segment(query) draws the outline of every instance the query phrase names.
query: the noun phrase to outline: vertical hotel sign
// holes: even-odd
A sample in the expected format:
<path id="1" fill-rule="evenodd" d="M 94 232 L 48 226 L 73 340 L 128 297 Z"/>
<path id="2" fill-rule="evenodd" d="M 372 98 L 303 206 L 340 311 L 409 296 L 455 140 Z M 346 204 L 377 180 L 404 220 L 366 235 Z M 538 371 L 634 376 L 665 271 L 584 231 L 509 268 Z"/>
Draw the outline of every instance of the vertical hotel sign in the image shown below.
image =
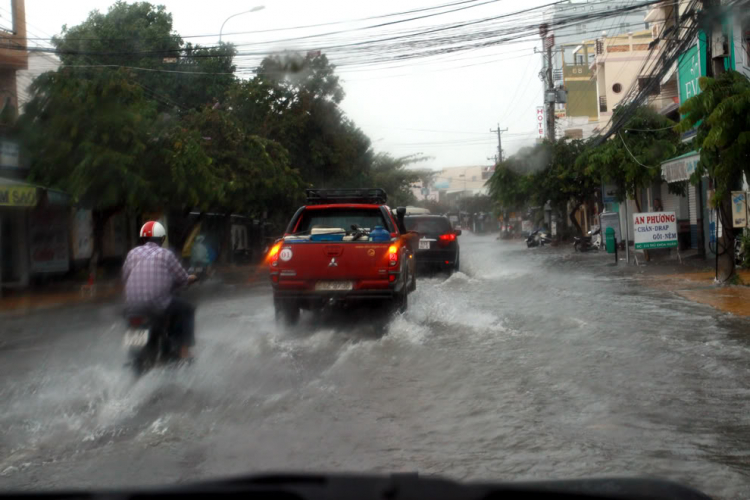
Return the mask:
<path id="1" fill-rule="evenodd" d="M 544 138 L 544 106 L 538 106 L 536 110 L 536 115 L 538 134 L 538 138 Z"/>

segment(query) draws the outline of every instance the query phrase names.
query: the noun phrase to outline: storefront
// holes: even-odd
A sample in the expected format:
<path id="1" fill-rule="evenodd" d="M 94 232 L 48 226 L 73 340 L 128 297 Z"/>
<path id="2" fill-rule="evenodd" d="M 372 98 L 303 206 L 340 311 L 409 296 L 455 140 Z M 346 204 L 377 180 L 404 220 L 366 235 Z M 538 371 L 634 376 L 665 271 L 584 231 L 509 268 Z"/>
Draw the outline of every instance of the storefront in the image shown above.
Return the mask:
<path id="1" fill-rule="evenodd" d="M 68 197 L 64 193 L 39 187 L 14 179 L 0 178 L 0 287 L 13 288 L 28 286 L 31 276 L 35 274 L 64 273 L 69 270 L 69 239 Z"/>
<path id="2" fill-rule="evenodd" d="M 702 241 L 707 240 L 702 236 L 707 233 L 704 225 L 708 223 L 704 208 L 707 194 L 707 179 L 704 178 L 700 186 L 696 186 L 689 182 L 690 178 L 695 171 L 700 157 L 698 152 L 694 151 L 669 160 L 662 163 L 662 176 L 665 182 L 662 192 L 664 211 L 675 211 L 678 219 L 678 229 L 681 246 L 683 241 L 688 242 L 691 249 L 699 249 Z M 668 184 L 685 183 L 685 196 L 680 196 L 668 192 Z M 707 252 L 711 250 L 706 247 Z"/>

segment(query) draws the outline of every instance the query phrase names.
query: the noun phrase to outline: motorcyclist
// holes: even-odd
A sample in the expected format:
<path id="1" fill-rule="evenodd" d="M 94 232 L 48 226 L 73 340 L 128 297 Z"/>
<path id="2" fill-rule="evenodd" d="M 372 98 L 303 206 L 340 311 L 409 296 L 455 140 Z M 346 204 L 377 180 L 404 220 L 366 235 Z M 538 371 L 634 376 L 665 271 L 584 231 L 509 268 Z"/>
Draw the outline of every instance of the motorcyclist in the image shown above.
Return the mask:
<path id="1" fill-rule="evenodd" d="M 166 237 L 166 231 L 160 223 L 155 221 L 148 221 L 141 228 L 140 237 L 143 244 L 131 250 L 127 255 L 123 268 L 123 279 L 125 286 L 126 310 L 130 313 L 146 313 L 162 315 L 170 326 L 169 335 L 178 342 L 180 349 L 180 358 L 191 358 L 190 348 L 194 345 L 194 323 L 195 307 L 189 302 L 173 295 L 176 289 L 194 282 L 198 278 L 186 272 L 175 255 L 169 250 L 162 247 Z"/>
<path id="2" fill-rule="evenodd" d="M 205 270 L 209 267 L 211 261 L 208 249 L 205 242 L 205 235 L 198 235 L 196 238 L 191 251 L 191 267 L 195 268 L 199 267 Z"/>

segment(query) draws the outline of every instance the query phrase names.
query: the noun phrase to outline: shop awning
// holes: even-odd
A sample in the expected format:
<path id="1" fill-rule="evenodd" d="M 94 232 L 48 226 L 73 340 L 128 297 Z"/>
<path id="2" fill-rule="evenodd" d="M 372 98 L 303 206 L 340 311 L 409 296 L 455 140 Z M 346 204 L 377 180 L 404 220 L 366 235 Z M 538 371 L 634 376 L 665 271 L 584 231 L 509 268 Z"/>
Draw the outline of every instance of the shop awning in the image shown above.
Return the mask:
<path id="1" fill-rule="evenodd" d="M 58 190 L 45 188 L 18 180 L 0 177 L 0 206 L 25 207 L 35 207 L 42 198 L 46 195 L 47 201 L 49 205 L 65 206 L 69 204 L 70 198 L 68 194 Z"/>
<path id="2" fill-rule="evenodd" d="M 668 183 L 679 182 L 689 180 L 690 176 L 695 172 L 700 156 L 699 152 L 693 151 L 671 159 L 666 161 L 661 164 L 662 174 L 662 178 Z"/>

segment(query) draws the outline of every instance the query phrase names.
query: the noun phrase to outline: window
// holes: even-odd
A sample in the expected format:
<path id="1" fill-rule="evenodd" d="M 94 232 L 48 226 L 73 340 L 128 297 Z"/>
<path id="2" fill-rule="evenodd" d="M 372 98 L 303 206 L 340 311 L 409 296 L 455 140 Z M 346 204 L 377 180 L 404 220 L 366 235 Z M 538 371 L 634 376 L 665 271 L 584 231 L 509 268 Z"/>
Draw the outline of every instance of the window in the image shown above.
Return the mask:
<path id="1" fill-rule="evenodd" d="M 415 231 L 422 234 L 436 234 L 434 235 L 444 234 L 450 232 L 452 228 L 448 219 L 444 217 L 405 217 L 404 224 L 409 231 Z"/>
<path id="2" fill-rule="evenodd" d="M 612 91 L 617 94 L 619 94 L 622 90 L 622 85 L 618 83 L 617 83 L 612 86 Z"/>
<path id="3" fill-rule="evenodd" d="M 578 65 L 583 65 L 584 63 L 584 56 L 581 54 L 577 54 L 575 64 Z"/>
<path id="4" fill-rule="evenodd" d="M 587 26 L 584 24 L 579 24 L 577 25 L 576 26 L 576 32 L 580 34 L 586 32 Z"/>
<path id="5" fill-rule="evenodd" d="M 302 232 L 309 231 L 314 228 L 339 228 L 348 231 L 352 230 L 352 225 L 356 224 L 361 227 L 367 229 L 371 229 L 378 225 L 389 229 L 390 227 L 386 222 L 380 209 L 353 209 L 331 208 L 329 209 L 309 209 L 304 211 L 295 232 Z"/>
<path id="6" fill-rule="evenodd" d="M 750 26 L 744 26 L 743 38 L 742 42 L 745 60 L 744 62 L 745 66 L 750 67 Z"/>

